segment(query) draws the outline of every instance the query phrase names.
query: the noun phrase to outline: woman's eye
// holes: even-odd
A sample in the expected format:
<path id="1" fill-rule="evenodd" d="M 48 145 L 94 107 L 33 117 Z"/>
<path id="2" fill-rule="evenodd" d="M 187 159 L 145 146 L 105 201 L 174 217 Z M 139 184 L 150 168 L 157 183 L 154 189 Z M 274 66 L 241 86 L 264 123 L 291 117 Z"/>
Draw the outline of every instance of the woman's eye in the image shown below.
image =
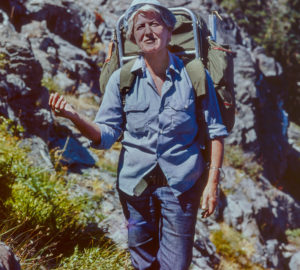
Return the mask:
<path id="1" fill-rule="evenodd" d="M 136 30 L 140 30 L 144 28 L 144 26 L 142 25 L 138 25 L 140 26 L 137 26 Z"/>
<path id="2" fill-rule="evenodd" d="M 159 26 L 160 25 L 156 22 L 153 22 L 151 25 L 155 27 Z"/>

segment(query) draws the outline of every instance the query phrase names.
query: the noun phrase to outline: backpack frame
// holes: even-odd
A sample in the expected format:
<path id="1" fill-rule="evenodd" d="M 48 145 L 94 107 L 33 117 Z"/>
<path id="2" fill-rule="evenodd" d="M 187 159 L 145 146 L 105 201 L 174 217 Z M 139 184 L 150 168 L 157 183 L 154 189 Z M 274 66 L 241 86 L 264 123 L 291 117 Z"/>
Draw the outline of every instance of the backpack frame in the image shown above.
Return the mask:
<path id="1" fill-rule="evenodd" d="M 207 83 L 205 69 L 207 69 L 213 81 L 223 121 L 229 133 L 233 127 L 235 115 L 235 101 L 233 87 L 233 52 L 229 50 L 227 46 L 222 46 L 211 40 L 208 30 L 204 21 L 196 16 L 192 11 L 186 8 L 177 7 L 179 8 L 170 8 L 177 20 L 168 49 L 182 59 L 186 68 L 196 93 L 197 101 L 196 107 L 198 106 L 200 99 L 204 97 L 207 91 Z M 115 70 L 121 67 L 120 84 L 120 91 L 123 107 L 125 104 L 125 96 L 131 88 L 135 79 L 135 75 L 130 72 L 132 66 L 135 58 L 139 55 L 137 45 L 126 39 L 123 24 L 124 14 L 118 20 L 112 41 L 109 46 L 108 57 L 103 66 L 100 77 L 100 90 L 104 93 L 105 87 L 110 76 Z M 197 118 L 202 119 L 201 115 Z"/>

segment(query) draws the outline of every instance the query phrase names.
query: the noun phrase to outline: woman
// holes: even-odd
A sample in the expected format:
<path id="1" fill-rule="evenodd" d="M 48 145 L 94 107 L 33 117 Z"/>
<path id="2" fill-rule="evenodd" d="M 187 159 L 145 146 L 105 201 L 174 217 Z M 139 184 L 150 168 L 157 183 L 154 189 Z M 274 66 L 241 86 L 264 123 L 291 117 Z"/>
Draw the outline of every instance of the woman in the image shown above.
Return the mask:
<path id="1" fill-rule="evenodd" d="M 181 270 L 188 269 L 191 261 L 196 218 L 201 196 L 201 185 L 205 185 L 202 195 L 203 216 L 207 217 L 214 212 L 217 202 L 217 188 L 223 155 L 223 137 L 228 135 L 226 129 L 222 122 L 214 91 L 209 91 L 209 95 L 203 100 L 201 107 L 205 116 L 206 126 L 199 127 L 197 123 L 194 90 L 182 61 L 168 51 L 167 46 L 170 41 L 176 19 L 170 11 L 156 0 L 134 0 L 125 14 L 124 24 L 127 29 L 127 38 L 136 43 L 141 50 L 141 54 L 130 71 L 136 74 L 135 82 L 125 98 L 124 108 L 120 96 L 120 69 L 113 73 L 107 85 L 101 106 L 93 123 L 82 118 L 61 96 L 51 95 L 49 103 L 57 115 L 70 119 L 86 137 L 92 140 L 94 146 L 107 150 L 118 138 L 124 132 L 118 170 L 118 190 L 124 213 L 128 223 L 128 243 L 133 266 L 137 269 L 166 269 Z M 207 132 L 210 139 L 211 156 L 206 183 L 200 178 L 204 173 L 206 165 L 201 154 L 201 146 L 197 139 L 198 132 Z M 209 83 L 210 88 L 214 87 Z"/>

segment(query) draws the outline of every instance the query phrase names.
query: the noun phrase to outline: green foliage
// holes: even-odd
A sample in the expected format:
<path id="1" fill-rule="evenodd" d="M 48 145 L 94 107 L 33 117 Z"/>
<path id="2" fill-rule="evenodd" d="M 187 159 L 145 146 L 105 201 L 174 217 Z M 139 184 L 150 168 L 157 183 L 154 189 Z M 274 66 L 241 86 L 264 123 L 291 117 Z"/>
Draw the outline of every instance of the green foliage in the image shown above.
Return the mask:
<path id="1" fill-rule="evenodd" d="M 225 145 L 224 164 L 227 165 L 231 166 L 237 169 L 243 170 L 249 177 L 255 179 L 262 173 L 263 169 L 262 165 L 261 165 L 251 156 L 246 154 L 240 146 L 229 145 Z"/>
<path id="2" fill-rule="evenodd" d="M 231 14 L 240 26 L 244 28 L 252 36 L 256 42 L 264 47 L 269 55 L 273 56 L 276 60 L 280 62 L 283 67 L 285 78 L 285 82 L 284 86 L 287 91 L 286 99 L 287 103 L 287 111 L 291 114 L 291 119 L 299 124 L 300 119 L 299 115 L 300 95 L 299 75 L 300 71 L 300 33 L 299 29 L 300 21 L 300 2 L 292 0 L 277 1 L 265 0 L 261 1 L 251 0 L 246 1 L 230 0 L 219 0 L 218 2 Z"/>
<path id="3" fill-rule="evenodd" d="M 56 92 L 60 94 L 63 94 L 63 89 L 61 89 L 61 87 L 56 83 L 52 77 L 43 77 L 41 81 L 42 86 L 46 87 L 50 93 L 56 93 Z"/>
<path id="4" fill-rule="evenodd" d="M 216 248 L 217 253 L 221 255 L 222 259 L 226 261 L 226 265 L 221 263 L 220 269 L 264 269 L 251 262 L 251 257 L 254 252 L 253 244 L 248 241 L 243 235 L 232 228 L 225 224 L 221 224 L 221 229 L 212 232 L 210 238 Z"/>
<path id="5" fill-rule="evenodd" d="M 10 189 L 9 197 L 2 195 L 3 205 L 10 211 L 12 215 L 18 216 L 21 221 L 26 219 L 34 226 L 49 226 L 53 231 L 66 229 L 73 226 L 78 223 L 85 223 L 86 221 L 81 219 L 80 214 L 86 206 L 86 198 L 77 198 L 71 199 L 67 193 L 68 188 L 65 183 L 63 178 L 57 174 L 52 174 L 31 166 L 27 158 L 25 149 L 19 148 L 17 138 L 10 138 L 10 133 L 0 133 L 0 174 L 1 186 L 6 189 Z M 4 126 L 11 122 L 4 119 L 1 125 L 1 131 L 5 130 Z"/>
<path id="6" fill-rule="evenodd" d="M 285 232 L 288 240 L 289 242 L 294 244 L 298 246 L 300 249 L 300 228 L 296 228 L 298 229 L 289 229 Z"/>
<path id="7" fill-rule="evenodd" d="M 8 63 L 9 63 L 8 56 L 4 53 L 0 53 L 0 69 L 5 69 Z"/>
<path id="8" fill-rule="evenodd" d="M 98 247 L 87 248 L 81 251 L 77 246 L 72 256 L 67 258 L 63 259 L 60 265 L 56 270 L 70 270 L 68 269 L 77 270 L 85 269 L 94 270 L 112 270 L 110 269 L 117 270 L 124 270 L 124 269 L 128 270 L 133 269 L 130 265 L 128 254 L 122 251 L 118 251 L 115 247 L 110 244 L 105 244 L 104 246 Z"/>
<path id="9" fill-rule="evenodd" d="M 63 265 L 79 264 L 88 265 L 88 258 L 96 258 L 96 254 L 106 256 L 104 259 L 98 258 L 96 262 L 103 263 L 103 269 L 119 269 L 109 267 L 112 265 L 120 265 L 126 261 L 123 253 L 112 247 L 112 243 L 104 237 L 104 233 L 99 229 L 92 233 L 85 232 L 86 225 L 94 221 L 95 216 L 85 214 L 93 211 L 93 198 L 89 198 L 83 195 L 70 195 L 68 191 L 71 187 L 65 182 L 64 172 L 46 172 L 33 166 L 27 159 L 27 153 L 25 149 L 19 147 L 19 138 L 16 136 L 22 132 L 21 128 L 13 125 L 12 121 L 0 117 L 0 221 L 0 240 L 5 242 L 11 246 L 16 254 L 21 258 L 22 269 L 38 269 L 42 265 L 47 266 L 49 260 L 53 268 L 55 262 L 66 255 L 70 256 L 75 245 L 81 246 L 70 259 L 64 261 Z M 93 269 L 78 266 L 78 268 L 60 268 L 63 269 Z M 94 245 L 94 249 L 83 249 L 92 244 Z M 95 199 L 99 200 L 99 196 Z"/>
<path id="10" fill-rule="evenodd" d="M 88 31 L 87 31 L 83 33 L 82 49 L 83 49 L 90 55 L 98 55 L 100 51 L 104 51 L 105 48 L 103 43 L 100 42 L 96 34 Z"/>

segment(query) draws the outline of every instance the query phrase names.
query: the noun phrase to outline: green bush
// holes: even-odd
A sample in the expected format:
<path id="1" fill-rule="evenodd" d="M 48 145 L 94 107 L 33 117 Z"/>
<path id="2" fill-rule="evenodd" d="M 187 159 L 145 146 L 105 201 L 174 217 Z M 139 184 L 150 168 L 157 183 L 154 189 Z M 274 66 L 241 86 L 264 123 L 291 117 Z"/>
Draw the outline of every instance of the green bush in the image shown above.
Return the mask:
<path id="1" fill-rule="evenodd" d="M 134 269 L 130 265 L 129 257 L 128 253 L 122 251 L 118 251 L 115 247 L 110 244 L 106 244 L 100 248 L 96 247 L 88 248 L 81 250 L 77 246 L 72 256 L 63 259 L 59 267 L 55 270 L 79 270 L 83 269 L 96 270 L 127 270 Z"/>
<path id="2" fill-rule="evenodd" d="M 50 93 L 57 93 L 62 94 L 64 93 L 60 86 L 56 83 L 52 77 L 43 77 L 41 81 L 41 85 L 47 88 Z"/>
<path id="3" fill-rule="evenodd" d="M 298 246 L 300 249 L 300 228 L 296 228 L 298 229 L 289 229 L 286 231 L 286 235 L 289 242 L 294 244 Z"/>
<path id="4" fill-rule="evenodd" d="M 263 166 L 256 161 L 253 156 L 246 154 L 240 146 L 230 145 L 225 145 L 224 164 L 227 165 L 231 166 L 237 169 L 244 171 L 250 178 L 255 179 L 261 174 L 263 170 Z"/>
<path id="5" fill-rule="evenodd" d="M 222 270 L 229 269 L 249 269 L 262 270 L 263 268 L 251 262 L 251 258 L 254 253 L 254 247 L 252 243 L 248 240 L 239 232 L 230 227 L 224 223 L 221 223 L 220 230 L 213 231 L 210 236 L 210 239 L 215 246 L 218 254 L 221 255 L 221 263 L 218 269 Z"/>
<path id="6" fill-rule="evenodd" d="M 7 55 L 4 53 L 0 53 L 0 69 L 5 69 L 7 65 L 8 63 L 9 65 L 8 55 Z"/>
<path id="7" fill-rule="evenodd" d="M 88 214 L 93 210 L 93 199 L 101 200 L 99 196 L 92 198 L 82 195 L 78 196 L 73 193 L 71 197 L 69 193 L 71 183 L 66 182 L 64 172 L 46 172 L 33 166 L 27 159 L 27 150 L 19 147 L 20 138 L 16 135 L 21 134 L 22 129 L 13 125 L 12 121 L 0 117 L 0 219 L 0 240 L 10 245 L 21 260 L 22 269 L 39 269 L 43 265 L 48 269 L 52 269 L 63 259 L 59 269 L 92 269 L 99 263 L 102 269 L 122 269 L 121 264 L 128 263 L 125 254 L 117 250 L 109 240 L 104 237 L 104 233 L 99 229 L 91 231 L 87 230 L 87 225 L 94 222 L 95 216 Z M 91 258 L 96 261 L 90 265 Z M 76 245 L 80 247 L 73 252 Z M 90 244 L 94 247 L 89 249 Z"/>

